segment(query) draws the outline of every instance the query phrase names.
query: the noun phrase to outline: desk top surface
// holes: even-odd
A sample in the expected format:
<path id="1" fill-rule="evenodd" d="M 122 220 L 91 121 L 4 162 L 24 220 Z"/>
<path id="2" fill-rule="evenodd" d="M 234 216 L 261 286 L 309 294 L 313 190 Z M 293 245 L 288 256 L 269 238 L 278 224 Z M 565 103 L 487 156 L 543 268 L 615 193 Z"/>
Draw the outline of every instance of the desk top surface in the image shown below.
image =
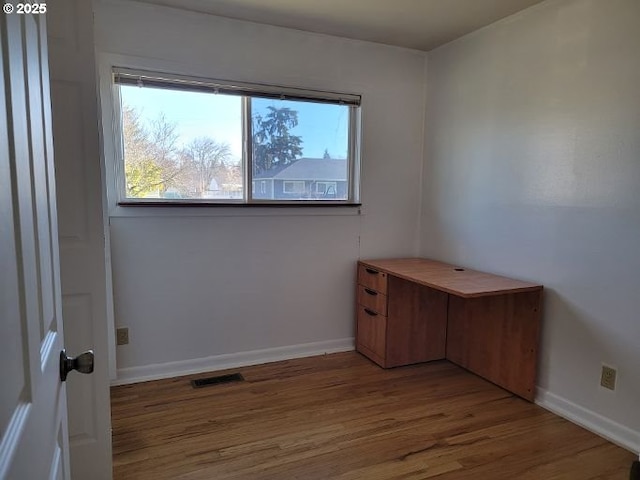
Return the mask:
<path id="1" fill-rule="evenodd" d="M 415 282 L 455 295 L 463 297 L 473 297 L 542 290 L 543 286 L 541 285 L 468 269 L 432 260 L 419 258 L 404 258 L 397 259 L 360 260 L 361 264 L 387 273 L 391 275 Z"/>

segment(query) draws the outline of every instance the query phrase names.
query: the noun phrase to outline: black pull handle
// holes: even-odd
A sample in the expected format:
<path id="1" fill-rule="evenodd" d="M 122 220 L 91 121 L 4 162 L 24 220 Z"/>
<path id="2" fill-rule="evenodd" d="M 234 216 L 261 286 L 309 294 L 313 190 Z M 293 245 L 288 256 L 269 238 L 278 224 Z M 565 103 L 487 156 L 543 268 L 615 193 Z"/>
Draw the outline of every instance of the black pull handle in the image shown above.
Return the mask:
<path id="1" fill-rule="evenodd" d="M 375 291 L 367 288 L 364 288 L 364 291 L 368 294 L 372 296 L 377 296 L 378 294 L 379 293 Z"/>
<path id="2" fill-rule="evenodd" d="M 379 314 L 375 312 L 366 308 L 364 310 L 368 315 L 372 316 L 376 316 Z"/>
<path id="3" fill-rule="evenodd" d="M 370 274 L 377 275 L 379 272 L 375 270 L 370 268 L 365 268 L 366 272 Z"/>

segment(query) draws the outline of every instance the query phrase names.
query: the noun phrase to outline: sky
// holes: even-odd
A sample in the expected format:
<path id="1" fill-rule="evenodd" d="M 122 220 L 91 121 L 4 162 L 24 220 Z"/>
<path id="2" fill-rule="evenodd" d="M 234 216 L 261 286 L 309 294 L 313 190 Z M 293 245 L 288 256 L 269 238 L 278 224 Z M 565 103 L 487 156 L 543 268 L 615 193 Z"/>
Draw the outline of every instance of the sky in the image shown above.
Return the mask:
<path id="1" fill-rule="evenodd" d="M 195 138 L 202 136 L 209 136 L 220 142 L 226 142 L 230 147 L 234 158 L 239 161 L 242 156 L 242 132 L 241 97 L 237 96 L 197 92 L 193 92 L 121 85 L 121 97 L 124 104 L 134 107 L 138 112 L 142 121 L 147 127 L 163 112 L 169 121 L 175 123 L 180 145 L 186 144 Z M 302 136 L 302 156 L 310 158 L 322 158 L 326 148 L 332 158 L 347 158 L 348 142 L 349 106 L 307 102 L 264 99 L 253 99 L 252 104 L 252 114 L 266 114 L 270 105 L 277 108 L 288 107 L 298 112 L 298 126 L 290 129 L 290 134 Z"/>

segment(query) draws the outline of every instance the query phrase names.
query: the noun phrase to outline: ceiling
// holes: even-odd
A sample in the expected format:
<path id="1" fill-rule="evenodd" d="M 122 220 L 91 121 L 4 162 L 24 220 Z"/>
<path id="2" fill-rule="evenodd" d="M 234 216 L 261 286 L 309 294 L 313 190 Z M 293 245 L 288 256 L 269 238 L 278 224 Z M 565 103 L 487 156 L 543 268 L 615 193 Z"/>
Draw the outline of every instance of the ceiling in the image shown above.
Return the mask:
<path id="1" fill-rule="evenodd" d="M 238 19 L 355 39 L 365 40 L 427 51 L 542 1 L 538 0 L 141 0 L 150 3 L 164 5 Z"/>

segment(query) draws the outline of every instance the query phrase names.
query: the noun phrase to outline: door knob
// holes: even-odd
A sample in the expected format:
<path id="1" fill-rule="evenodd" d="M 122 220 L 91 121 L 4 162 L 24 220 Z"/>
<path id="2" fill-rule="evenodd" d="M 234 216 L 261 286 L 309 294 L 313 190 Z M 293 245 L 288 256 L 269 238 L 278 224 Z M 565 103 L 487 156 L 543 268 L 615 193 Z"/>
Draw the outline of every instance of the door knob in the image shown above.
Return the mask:
<path id="1" fill-rule="evenodd" d="M 92 350 L 89 350 L 76 357 L 68 357 L 64 348 L 60 354 L 60 378 L 62 382 L 66 381 L 67 376 L 70 371 L 75 370 L 84 374 L 89 374 L 93 372 L 94 368 L 94 354 Z"/>

